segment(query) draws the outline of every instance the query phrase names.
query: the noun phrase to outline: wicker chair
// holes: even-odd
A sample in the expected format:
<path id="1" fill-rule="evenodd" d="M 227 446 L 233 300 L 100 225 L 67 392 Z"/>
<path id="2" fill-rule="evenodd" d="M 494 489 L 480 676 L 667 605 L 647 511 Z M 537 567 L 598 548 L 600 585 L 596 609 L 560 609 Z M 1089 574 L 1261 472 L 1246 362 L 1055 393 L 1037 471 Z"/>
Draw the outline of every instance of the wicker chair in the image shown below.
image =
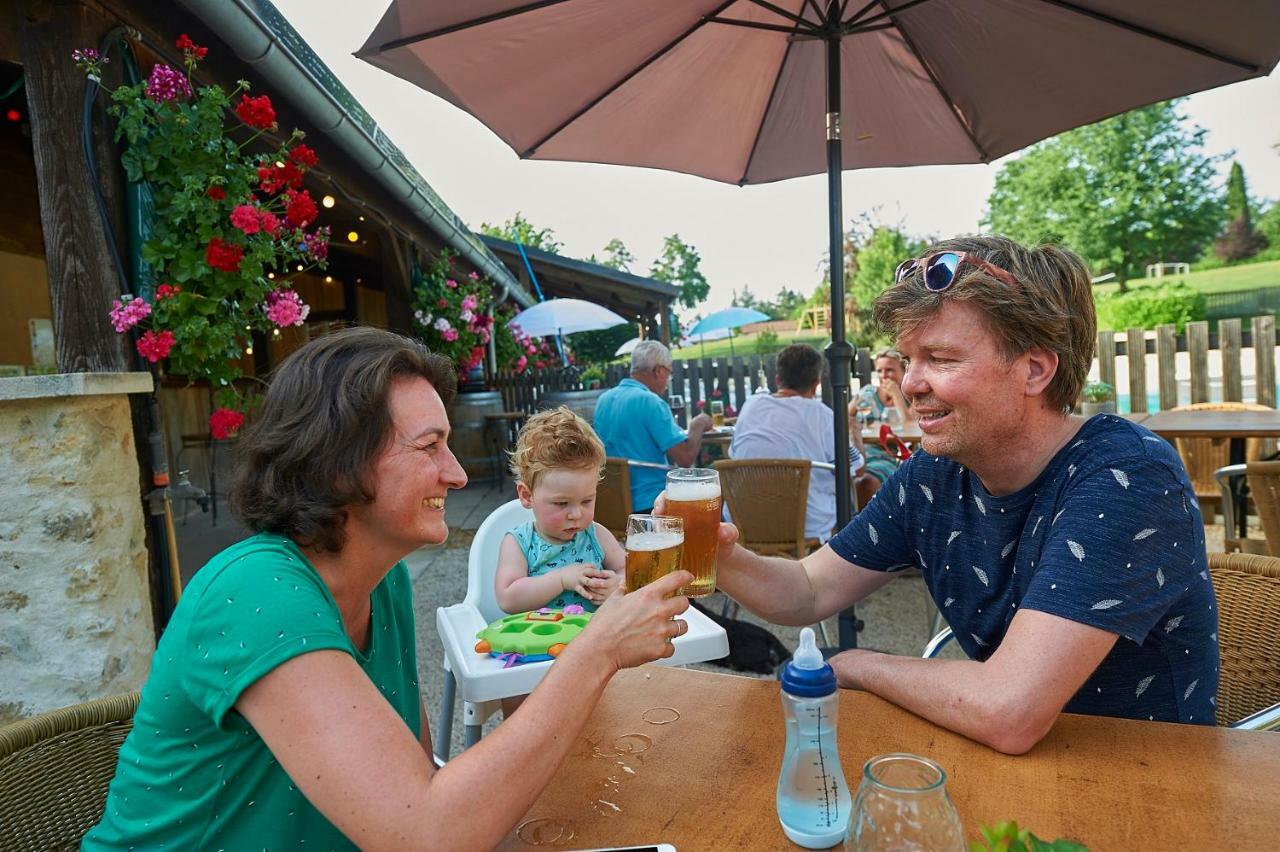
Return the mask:
<path id="1" fill-rule="evenodd" d="M 730 515 L 740 531 L 742 546 L 761 555 L 783 555 L 802 558 L 820 546 L 819 539 L 806 537 L 804 532 L 811 464 L 808 460 L 786 459 L 736 459 L 716 461 L 713 466 L 719 472 Z"/>
<path id="2" fill-rule="evenodd" d="M 1280 633 L 1280 559 L 1250 554 L 1215 554 L 1209 554 L 1209 567 L 1219 606 L 1219 647 L 1221 659 L 1220 682 L 1217 697 L 1217 721 L 1223 725 L 1230 724 L 1280 701 L 1280 646 L 1276 638 Z"/>
<path id="3" fill-rule="evenodd" d="M 1250 494 L 1256 506 L 1265 538 L 1265 554 L 1275 557 L 1280 557 L 1280 461 L 1251 461 L 1246 464 L 1245 469 Z M 1242 549 L 1251 552 L 1247 546 L 1252 540 L 1238 541 L 1235 543 Z"/>
<path id="4" fill-rule="evenodd" d="M 41 850 L 77 848 L 84 833 L 101 819 L 110 781 L 114 775 L 120 747 L 130 730 L 140 694 L 130 693 L 89 702 L 53 711 L 0 728 L 0 850 Z"/>
<path id="5" fill-rule="evenodd" d="M 597 491 L 595 520 L 607 528 L 620 542 L 625 541 L 628 517 L 632 511 L 632 502 L 630 486 L 629 461 L 625 458 L 609 457 L 606 461 L 604 474 Z"/>
<path id="6" fill-rule="evenodd" d="M 1221 501 L 1221 491 L 1214 475 L 1216 471 L 1230 463 L 1230 438 L 1176 438 L 1175 444 L 1190 479 L 1205 522 L 1212 523 Z M 1178 411 L 1225 411 L 1272 410 L 1265 406 L 1251 403 L 1233 402 L 1194 403 L 1171 410 Z M 1245 440 L 1245 461 L 1261 459 L 1263 451 L 1263 439 L 1253 438 Z"/>

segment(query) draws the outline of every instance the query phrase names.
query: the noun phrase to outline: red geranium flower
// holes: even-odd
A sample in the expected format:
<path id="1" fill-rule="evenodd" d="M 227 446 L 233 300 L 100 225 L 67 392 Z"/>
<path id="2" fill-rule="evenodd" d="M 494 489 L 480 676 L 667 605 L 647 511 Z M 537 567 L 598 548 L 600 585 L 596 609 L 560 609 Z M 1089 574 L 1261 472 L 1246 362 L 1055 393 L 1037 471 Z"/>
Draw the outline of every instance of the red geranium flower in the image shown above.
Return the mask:
<path id="1" fill-rule="evenodd" d="M 276 124 L 276 113 L 268 95 L 263 95 L 255 98 L 244 94 L 234 110 L 239 119 L 247 125 L 257 129 L 268 129 Z"/>
<path id="2" fill-rule="evenodd" d="M 257 233 L 261 227 L 260 215 L 258 209 L 251 205 L 244 204 L 236 206 L 230 217 L 231 224 L 247 235 Z"/>
<path id="3" fill-rule="evenodd" d="M 208 245 L 206 252 L 206 263 L 215 270 L 227 272 L 236 272 L 243 256 L 243 248 L 225 241 L 219 238 L 213 238 Z"/>
<path id="4" fill-rule="evenodd" d="M 188 61 L 196 61 L 201 60 L 208 54 L 208 48 L 196 44 L 187 34 L 182 33 L 175 43 L 176 47 L 183 51 Z"/>
<path id="5" fill-rule="evenodd" d="M 270 194 L 275 194 L 286 188 L 295 189 L 301 188 L 303 173 L 292 162 L 275 165 L 259 167 L 257 173 L 262 190 Z"/>
<path id="6" fill-rule="evenodd" d="M 315 151 L 305 144 L 299 144 L 289 151 L 288 156 L 290 161 L 301 167 L 315 167 L 318 163 L 318 157 Z"/>
<path id="7" fill-rule="evenodd" d="M 307 190 L 297 191 L 291 190 L 287 193 L 288 201 L 286 211 L 286 218 L 293 225 L 299 228 L 304 227 L 315 219 L 318 215 L 318 208 Z"/>
<path id="8" fill-rule="evenodd" d="M 171 331 L 165 330 L 158 334 L 152 330 L 148 330 L 138 339 L 136 346 L 138 353 L 150 362 L 155 363 L 168 356 L 174 343 L 174 337 Z"/>
<path id="9" fill-rule="evenodd" d="M 222 200 L 226 198 L 226 192 L 223 187 L 215 185 L 208 188 L 205 194 L 209 198 L 216 201 Z"/>
<path id="10" fill-rule="evenodd" d="M 181 292 L 181 287 L 176 285 L 171 285 L 166 283 L 158 286 L 156 292 L 156 302 L 171 297 Z"/>
<path id="11" fill-rule="evenodd" d="M 221 407 L 212 412 L 209 419 L 210 429 L 213 438 L 219 440 L 226 440 L 235 434 L 244 423 L 244 415 L 240 412 L 229 408 Z"/>

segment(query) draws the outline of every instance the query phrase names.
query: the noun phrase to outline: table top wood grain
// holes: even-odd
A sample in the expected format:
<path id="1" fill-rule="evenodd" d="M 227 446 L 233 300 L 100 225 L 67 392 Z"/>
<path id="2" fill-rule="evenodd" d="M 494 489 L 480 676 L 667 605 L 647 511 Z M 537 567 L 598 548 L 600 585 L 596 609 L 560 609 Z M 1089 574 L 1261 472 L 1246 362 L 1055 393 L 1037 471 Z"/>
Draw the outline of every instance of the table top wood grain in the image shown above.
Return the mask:
<path id="1" fill-rule="evenodd" d="M 1070 837 L 1096 850 L 1269 849 L 1280 835 L 1280 735 L 1064 714 L 1046 738 L 1025 756 L 1006 756 L 936 726 L 865 692 L 840 692 L 839 748 L 844 772 L 854 793 L 865 761 L 875 755 L 906 751 L 936 759 L 948 773 L 948 787 L 970 840 L 981 826 L 1013 818 L 1043 838 Z M 671 842 L 678 851 L 793 848 L 779 829 L 774 792 L 786 737 L 777 682 L 649 665 L 617 675 L 554 780 L 522 821 L 524 837 L 560 838 L 550 848 L 569 849 Z M 667 724 L 651 724 L 643 717 L 650 708 L 675 708 L 681 718 Z M 499 849 L 530 849 L 516 828 Z M 672 713 L 659 709 L 652 716 L 661 720 Z"/>
<path id="2" fill-rule="evenodd" d="M 1259 411 L 1174 411 L 1156 411 L 1140 421 L 1144 427 L 1165 438 L 1225 438 L 1280 437 L 1280 411 L 1275 410 Z"/>

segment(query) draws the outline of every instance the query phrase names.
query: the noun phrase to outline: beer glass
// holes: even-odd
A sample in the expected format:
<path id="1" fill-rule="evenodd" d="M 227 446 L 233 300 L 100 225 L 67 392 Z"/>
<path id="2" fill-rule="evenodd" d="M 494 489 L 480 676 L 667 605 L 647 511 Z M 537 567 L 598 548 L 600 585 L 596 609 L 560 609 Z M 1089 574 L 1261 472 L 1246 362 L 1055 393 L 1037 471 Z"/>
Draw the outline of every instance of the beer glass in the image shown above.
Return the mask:
<path id="1" fill-rule="evenodd" d="M 684 534 L 682 520 L 677 517 L 634 514 L 628 517 L 626 542 L 625 587 L 627 592 L 632 592 L 668 574 L 681 568 Z"/>
<path id="2" fill-rule="evenodd" d="M 718 400 L 711 400 L 709 407 L 710 414 L 714 428 L 721 428 L 724 424 L 724 406 L 722 401 Z"/>
<path id="3" fill-rule="evenodd" d="M 692 583 L 681 590 L 681 594 L 691 597 L 702 597 L 712 594 L 716 587 L 716 559 L 718 543 L 718 528 L 721 520 L 722 498 L 718 472 L 711 469 L 689 468 L 678 468 L 668 471 L 666 481 L 666 513 L 683 521 L 684 549 L 681 567 L 695 575 Z"/>

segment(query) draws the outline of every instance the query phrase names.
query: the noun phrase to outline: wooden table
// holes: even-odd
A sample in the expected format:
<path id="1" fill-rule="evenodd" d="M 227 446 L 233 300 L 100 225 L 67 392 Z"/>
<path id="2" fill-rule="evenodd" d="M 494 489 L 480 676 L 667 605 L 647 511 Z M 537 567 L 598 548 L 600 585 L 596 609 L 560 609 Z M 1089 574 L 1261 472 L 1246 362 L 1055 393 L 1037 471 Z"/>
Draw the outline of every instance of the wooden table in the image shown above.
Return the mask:
<path id="1" fill-rule="evenodd" d="M 1180 438 L 1230 438 L 1235 439 L 1280 437 L 1280 410 L 1256 411 L 1217 411 L 1211 410 L 1189 411 L 1170 411 L 1158 411 L 1140 421 L 1143 426 L 1167 439 Z"/>
<path id="2" fill-rule="evenodd" d="M 1070 837 L 1098 852 L 1138 850 L 1233 850 L 1273 848 L 1280 835 L 1280 735 L 1064 714 L 1048 736 L 1026 756 L 1009 757 L 940 728 L 865 692 L 841 691 L 839 731 L 840 757 L 853 794 L 865 761 L 874 755 L 902 751 L 928 756 L 942 764 L 968 839 L 976 838 L 979 826 L 1013 818 L 1043 838 Z M 573 834 L 552 845 L 561 850 L 671 842 L 678 851 L 791 848 L 776 819 L 775 788 L 785 737 L 778 682 L 651 666 L 617 674 L 564 765 L 521 823 L 541 818 L 544 832 L 554 824 L 571 825 Z M 643 752 L 619 755 L 612 745 L 627 734 L 641 734 L 652 742 Z M 642 720 L 644 710 L 669 707 L 680 711 L 680 719 L 660 727 Z M 498 848 L 528 850 L 515 831 Z M 621 741 L 622 752 L 645 741 L 633 736 Z"/>

